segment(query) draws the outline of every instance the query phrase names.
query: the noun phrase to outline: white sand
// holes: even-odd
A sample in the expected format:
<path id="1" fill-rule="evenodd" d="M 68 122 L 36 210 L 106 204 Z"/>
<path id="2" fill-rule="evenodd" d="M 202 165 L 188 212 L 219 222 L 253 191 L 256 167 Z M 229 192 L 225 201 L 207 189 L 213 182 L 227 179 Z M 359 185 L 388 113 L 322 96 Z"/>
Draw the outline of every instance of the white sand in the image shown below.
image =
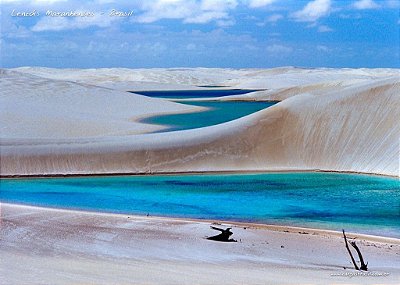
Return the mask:
<path id="1" fill-rule="evenodd" d="M 60 70 L 41 68 L 22 68 L 11 71 L 3 71 L 0 78 L 2 99 L 6 104 L 2 104 L 1 157 L 1 175 L 84 174 L 109 173 L 146 173 L 171 172 L 303 170 L 318 169 L 329 171 L 349 171 L 399 176 L 400 98 L 399 70 L 390 69 L 308 69 L 286 68 L 266 70 L 196 69 L 160 69 L 138 70 L 116 69 L 84 70 Z M 231 122 L 201 129 L 168 133 L 136 135 L 141 132 L 158 128 L 132 122 L 137 117 L 164 112 L 187 112 L 193 108 L 166 101 L 98 87 L 89 84 L 125 86 L 139 81 L 148 85 L 167 84 L 188 86 L 212 84 L 236 87 L 268 88 L 269 90 L 241 96 L 247 98 L 270 99 L 286 99 L 273 107 Z M 60 81 L 61 78 L 78 82 Z"/>
<path id="2" fill-rule="evenodd" d="M 24 138 L 28 139 L 43 138 L 67 138 L 100 137 L 122 135 L 131 135 L 159 130 L 160 126 L 138 123 L 136 119 L 160 113 L 183 113 L 203 109 L 197 107 L 179 104 L 164 100 L 109 89 L 83 83 L 48 79 L 14 71 L 0 70 L 0 83 L 1 93 L 0 102 L 1 138 Z"/>
<path id="3" fill-rule="evenodd" d="M 15 68 L 12 70 L 22 73 L 31 74 L 50 79 L 67 80 L 99 86 L 111 87 L 121 90 L 158 90 L 193 89 L 201 89 L 197 86 L 206 85 L 219 85 L 223 82 L 228 82 L 234 78 L 238 78 L 247 73 L 245 70 L 219 69 L 196 68 L 192 69 L 180 68 L 162 69 L 164 68 L 138 69 L 110 68 L 92 69 L 59 69 L 31 67 Z"/>
<path id="4" fill-rule="evenodd" d="M 320 85 L 343 85 L 347 86 L 358 82 L 367 82 L 392 77 L 399 77 L 399 69 L 336 69 L 322 68 L 308 69 L 289 67 L 285 67 L 269 69 L 232 69 L 210 68 L 174 68 L 166 69 L 162 68 L 140 69 L 111 68 L 89 69 L 58 69 L 39 67 L 21 67 L 12 70 L 22 73 L 31 74 L 50 79 L 65 80 L 76 82 L 108 87 L 112 86 L 121 90 L 142 90 L 199 89 L 198 86 L 209 85 L 225 86 L 230 88 L 253 89 L 267 89 L 276 91 L 296 87 L 302 87 Z"/>
<path id="5" fill-rule="evenodd" d="M 212 222 L 121 215 L 99 214 L 11 205 L 2 203 L 0 207 L 1 212 L 0 227 L 0 284 L 167 284 L 349 284 L 398 284 L 400 277 L 400 240 L 359 236 L 356 241 L 369 264 L 370 274 L 382 275 L 380 277 L 364 276 L 353 277 L 331 276 L 333 274 L 355 274 L 340 233 L 317 230 L 224 223 L 223 226 L 231 226 L 238 243 L 222 243 L 210 241 L 203 238 L 216 233 L 209 228 Z"/>

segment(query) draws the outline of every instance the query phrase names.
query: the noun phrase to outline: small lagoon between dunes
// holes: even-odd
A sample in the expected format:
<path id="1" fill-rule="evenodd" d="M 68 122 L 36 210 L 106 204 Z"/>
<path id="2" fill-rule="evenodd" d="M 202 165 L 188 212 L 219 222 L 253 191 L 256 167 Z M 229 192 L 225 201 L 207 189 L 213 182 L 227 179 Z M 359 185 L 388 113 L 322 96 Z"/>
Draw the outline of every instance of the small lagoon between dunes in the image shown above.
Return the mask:
<path id="1" fill-rule="evenodd" d="M 398 179 L 385 177 L 364 175 L 329 173 L 311 173 L 232 174 L 121 176 L 21 179 L 2 179 L 0 186 L 0 201 L 50 207 L 106 212 L 191 218 L 241 221 L 309 227 L 336 230 L 344 229 L 355 232 L 394 237 L 400 237 L 400 183 Z"/>
<path id="2" fill-rule="evenodd" d="M 148 117 L 140 121 L 143 123 L 153 124 L 167 126 L 167 129 L 160 130 L 163 132 L 170 131 L 184 130 L 205 127 L 219 124 L 234 120 L 248 115 L 269 107 L 274 105 L 278 102 L 258 102 L 236 101 L 186 101 L 181 103 L 209 108 L 208 110 L 197 112 L 178 114 L 172 114 Z"/>
<path id="3" fill-rule="evenodd" d="M 240 118 L 274 105 L 279 101 L 273 101 L 269 102 L 263 101 L 223 101 L 215 100 L 212 98 L 236 95 L 241 95 L 253 92 L 258 90 L 236 89 L 205 89 L 203 90 L 178 90 L 156 91 L 133 91 L 131 92 L 150 97 L 169 99 L 182 104 L 204 107 L 208 108 L 207 110 L 196 112 L 176 114 L 160 115 L 148 117 L 140 120 L 143 123 L 167 126 L 161 132 L 183 130 L 205 127 L 220 124 Z M 182 99 L 191 99 L 187 101 L 182 101 Z"/>

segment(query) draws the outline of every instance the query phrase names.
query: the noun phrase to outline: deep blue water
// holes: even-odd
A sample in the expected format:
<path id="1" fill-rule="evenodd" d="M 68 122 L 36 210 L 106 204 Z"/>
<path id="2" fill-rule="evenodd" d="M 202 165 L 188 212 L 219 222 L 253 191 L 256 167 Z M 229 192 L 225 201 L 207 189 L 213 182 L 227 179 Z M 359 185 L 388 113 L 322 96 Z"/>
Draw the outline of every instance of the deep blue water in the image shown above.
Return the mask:
<path id="1" fill-rule="evenodd" d="M 170 90 L 164 91 L 166 90 L 160 91 L 130 91 L 134 93 L 151 97 L 175 99 L 200 98 L 219 97 L 234 95 L 242 95 L 259 90 L 243 89 L 213 89 L 209 90 Z"/>
<path id="2" fill-rule="evenodd" d="M 180 102 L 189 105 L 193 105 L 206 107 L 211 109 L 205 111 L 190 113 L 155 116 L 144 119 L 140 122 L 168 126 L 170 128 L 162 130 L 163 132 L 198 128 L 219 124 L 230 121 L 250 114 L 269 107 L 277 103 L 278 102 L 258 102 L 236 101 L 191 101 L 189 102 Z"/>
<path id="3" fill-rule="evenodd" d="M 2 179 L 0 185 L 0 201 L 45 206 L 122 213 L 198 218 L 203 219 L 216 219 L 292 225 L 339 230 L 343 228 L 349 231 L 389 236 L 400 237 L 400 183 L 398 179 L 384 177 L 361 175 L 326 173 L 272 173 L 270 174 L 210 175 L 123 176 L 26 179 Z"/>

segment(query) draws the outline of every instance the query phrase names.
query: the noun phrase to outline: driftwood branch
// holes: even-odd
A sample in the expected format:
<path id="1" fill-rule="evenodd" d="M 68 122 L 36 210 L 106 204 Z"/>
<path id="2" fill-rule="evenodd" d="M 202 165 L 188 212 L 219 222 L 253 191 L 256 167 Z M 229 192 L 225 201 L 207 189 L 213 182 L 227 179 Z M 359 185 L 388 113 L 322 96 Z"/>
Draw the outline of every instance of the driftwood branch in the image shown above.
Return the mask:
<path id="1" fill-rule="evenodd" d="M 342 230 L 343 234 L 346 248 L 350 256 L 355 269 L 358 270 L 362 270 L 366 271 L 369 269 L 367 268 L 368 262 L 366 265 L 365 263 L 362 255 L 360 250 L 356 244 L 355 241 L 351 241 L 350 243 L 355 250 L 356 250 L 360 260 L 361 266 L 359 267 L 356 262 L 354 258 L 348 245 L 347 239 L 344 229 Z"/>
<path id="2" fill-rule="evenodd" d="M 359 270 L 359 268 L 352 254 L 348 245 L 347 239 L 345 233 L 344 229 L 342 230 L 345 242 L 345 245 L 348 252 L 351 258 L 353 264 L 356 270 Z"/>
<path id="3" fill-rule="evenodd" d="M 368 261 L 366 265 L 363 258 L 363 257 L 360 250 L 356 244 L 355 241 L 353 241 L 349 243 L 356 249 L 354 250 L 356 250 L 360 260 L 361 266 L 360 265 L 360 270 L 366 271 L 368 270 L 367 266 L 368 264 Z"/>
<path id="4" fill-rule="evenodd" d="M 223 229 L 212 226 L 211 225 L 211 229 L 216 230 L 221 232 L 220 234 L 213 236 L 207 238 L 207 239 L 216 241 L 225 242 L 236 242 L 236 240 L 230 238 L 231 235 L 233 235 L 233 233 L 231 230 L 231 228 Z"/>

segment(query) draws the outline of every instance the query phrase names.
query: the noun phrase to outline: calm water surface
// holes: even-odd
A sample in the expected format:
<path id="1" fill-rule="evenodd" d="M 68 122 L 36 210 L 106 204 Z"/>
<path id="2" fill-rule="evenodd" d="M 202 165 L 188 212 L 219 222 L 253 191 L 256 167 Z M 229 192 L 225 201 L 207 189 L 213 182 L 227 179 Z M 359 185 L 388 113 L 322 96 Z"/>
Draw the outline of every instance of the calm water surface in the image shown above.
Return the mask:
<path id="1" fill-rule="evenodd" d="M 206 90 L 170 90 L 164 91 L 166 90 L 158 91 L 130 91 L 134 93 L 151 97 L 175 99 L 202 98 L 221 97 L 225 96 L 238 95 L 242 95 L 259 90 L 243 89 L 213 89 L 209 90 L 205 89 Z M 207 87 L 213 87 L 212 85 Z"/>
<path id="2" fill-rule="evenodd" d="M 303 226 L 337 230 L 344 228 L 350 231 L 396 237 L 400 237 L 400 183 L 398 179 L 374 176 L 327 173 L 280 173 L 274 174 L 210 175 L 129 176 L 35 179 L 2 179 L 0 185 L 0 201 L 45 206 L 118 213 L 141 214 L 208 219 L 217 219 Z"/>
<path id="3" fill-rule="evenodd" d="M 180 102 L 188 105 L 192 105 L 206 107 L 211 109 L 205 111 L 192 113 L 155 116 L 143 119 L 141 122 L 151 124 L 155 124 L 167 126 L 169 127 L 166 129 L 162 130 L 162 132 L 171 131 L 191 129 L 215 125 L 237 119 L 269 107 L 277 103 L 278 102 L 258 102 L 236 101 L 223 102 L 219 101 L 192 101 L 188 102 Z"/>

